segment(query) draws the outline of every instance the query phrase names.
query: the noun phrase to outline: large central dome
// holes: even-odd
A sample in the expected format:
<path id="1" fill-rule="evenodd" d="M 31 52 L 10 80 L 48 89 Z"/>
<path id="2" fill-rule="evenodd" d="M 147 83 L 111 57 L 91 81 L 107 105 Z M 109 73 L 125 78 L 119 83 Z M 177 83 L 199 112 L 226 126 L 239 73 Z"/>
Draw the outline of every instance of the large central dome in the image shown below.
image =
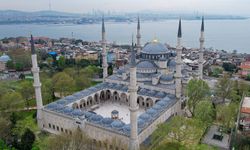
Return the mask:
<path id="1" fill-rule="evenodd" d="M 146 46 L 142 49 L 142 53 L 151 54 L 164 54 L 168 52 L 169 52 L 168 48 L 163 44 L 159 42 L 155 41 L 151 42 L 145 45 Z"/>

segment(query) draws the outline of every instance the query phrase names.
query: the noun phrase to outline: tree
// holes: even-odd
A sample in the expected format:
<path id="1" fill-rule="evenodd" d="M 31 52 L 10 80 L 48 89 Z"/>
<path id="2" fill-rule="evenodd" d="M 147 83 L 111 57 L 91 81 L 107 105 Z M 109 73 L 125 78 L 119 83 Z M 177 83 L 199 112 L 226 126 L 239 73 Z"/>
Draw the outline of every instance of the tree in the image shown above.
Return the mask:
<path id="1" fill-rule="evenodd" d="M 30 105 L 30 100 L 33 98 L 34 94 L 34 90 L 32 82 L 28 80 L 25 80 L 20 83 L 20 88 L 21 86 L 20 92 L 25 101 L 26 108 L 29 109 Z"/>
<path id="2" fill-rule="evenodd" d="M 194 115 L 196 119 L 198 119 L 202 122 L 203 122 L 206 127 L 208 127 L 213 121 L 215 117 L 215 110 L 211 102 L 209 101 L 200 101 L 197 105 L 194 111 Z"/>
<path id="3" fill-rule="evenodd" d="M 59 92 L 60 96 L 64 96 L 70 94 L 73 90 L 74 92 L 75 87 L 75 83 L 73 79 L 67 74 L 63 72 L 58 72 L 60 73 L 55 74 L 52 79 L 52 82 L 54 86 L 55 91 L 58 92 Z"/>
<path id="4" fill-rule="evenodd" d="M 35 136 L 33 132 L 29 129 L 26 129 L 26 130 L 22 136 L 21 139 L 21 149 L 24 150 L 31 150 L 32 148 L 32 146 L 35 140 Z"/>
<path id="5" fill-rule="evenodd" d="M 210 89 L 208 85 L 205 81 L 196 79 L 191 79 L 188 83 L 185 93 L 188 98 L 188 106 L 190 111 L 194 116 L 194 111 L 196 106 L 199 102 L 203 100 L 208 99 L 210 93 Z"/>
<path id="6" fill-rule="evenodd" d="M 6 63 L 6 67 L 9 69 L 15 69 L 15 65 L 13 61 L 11 60 L 10 60 Z"/>
<path id="7" fill-rule="evenodd" d="M 60 134 L 62 135 L 56 135 L 50 139 L 46 149 L 51 150 L 68 150 L 66 149 L 75 150 L 90 150 L 92 145 L 91 144 L 91 140 L 79 129 L 78 129 L 71 134 L 73 135 Z"/>
<path id="8" fill-rule="evenodd" d="M 11 137 L 11 129 L 10 122 L 4 118 L 0 117 L 0 139 L 4 140 L 6 143 Z"/>
<path id="9" fill-rule="evenodd" d="M 42 79 L 42 97 L 44 102 L 48 104 L 49 103 L 54 100 L 55 96 L 54 95 L 54 90 L 52 82 L 52 79 L 48 78 L 44 79 Z"/>
<path id="10" fill-rule="evenodd" d="M 161 141 L 166 142 L 177 142 L 184 145 L 187 144 L 198 144 L 198 143 L 204 132 L 205 127 L 204 129 L 202 122 L 199 120 L 187 118 L 180 116 L 174 116 L 168 123 L 164 123 L 159 125 L 157 130 L 153 133 L 153 139 L 155 140 L 160 139 L 164 139 Z"/>
<path id="11" fill-rule="evenodd" d="M 234 72 L 236 68 L 236 65 L 235 65 L 231 63 L 223 63 L 222 68 L 223 66 L 224 70 L 230 72 Z"/>
<path id="12" fill-rule="evenodd" d="M 65 58 L 66 57 L 62 56 L 58 59 L 58 62 L 57 60 L 58 68 L 59 70 L 63 70 L 65 67 Z"/>
<path id="13" fill-rule="evenodd" d="M 234 127 L 236 118 L 237 116 L 238 105 L 234 103 L 232 103 L 227 106 L 228 105 L 220 105 L 216 107 L 216 118 L 219 123 L 227 130 L 228 130 L 233 127 Z"/>
<path id="14" fill-rule="evenodd" d="M 233 90 L 233 80 L 232 82 L 227 74 L 224 74 L 224 76 L 220 78 L 219 79 L 216 85 L 216 94 L 217 96 L 222 98 L 223 103 L 224 103 L 226 98 L 230 98 L 231 94 Z"/>
<path id="15" fill-rule="evenodd" d="M 1 99 L 0 102 L 0 109 L 5 110 L 7 110 L 13 107 L 13 105 L 20 103 L 22 101 L 22 97 L 20 93 L 18 92 L 9 92 L 5 94 L 4 94 Z M 15 109 L 14 107 L 13 109 Z"/>

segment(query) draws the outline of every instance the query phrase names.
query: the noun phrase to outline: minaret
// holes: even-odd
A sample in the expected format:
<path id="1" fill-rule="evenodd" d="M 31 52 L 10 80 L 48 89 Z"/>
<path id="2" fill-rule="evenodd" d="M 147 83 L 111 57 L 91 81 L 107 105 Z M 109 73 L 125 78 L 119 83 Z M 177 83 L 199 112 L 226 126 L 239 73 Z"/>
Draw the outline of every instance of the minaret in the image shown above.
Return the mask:
<path id="1" fill-rule="evenodd" d="M 182 53 L 182 46 L 181 42 L 182 36 L 181 21 L 181 18 L 179 21 L 178 33 L 177 37 L 177 41 L 176 54 L 177 52 L 176 61 L 176 70 L 175 79 L 176 91 L 176 95 L 177 99 L 180 99 L 181 97 L 181 93 L 182 85 L 181 81 L 182 75 L 181 73 L 182 63 L 181 57 Z"/>
<path id="2" fill-rule="evenodd" d="M 137 119 L 137 112 L 139 108 L 138 104 L 137 103 L 137 93 L 138 89 L 137 85 L 136 68 L 136 53 L 134 49 L 133 38 L 132 39 L 132 45 L 130 70 L 130 80 L 129 87 L 130 105 L 130 123 L 131 129 L 129 145 L 129 150 L 139 150 L 138 130 Z"/>
<path id="3" fill-rule="evenodd" d="M 204 44 L 205 40 L 204 35 L 204 17 L 202 17 L 201 31 L 200 40 L 199 38 L 200 43 L 199 58 L 198 62 L 199 64 L 199 78 L 202 79 L 203 79 L 203 64 L 204 60 L 203 56 L 204 48 Z"/>
<path id="4" fill-rule="evenodd" d="M 140 19 L 138 15 L 137 31 L 136 39 L 137 37 L 137 44 L 136 42 L 137 48 L 136 46 L 137 50 L 138 55 L 139 54 L 141 50 L 141 40 L 140 27 Z"/>
<path id="5" fill-rule="evenodd" d="M 37 122 L 40 129 L 43 128 L 42 121 L 42 117 L 41 110 L 43 107 L 42 97 L 41 92 L 41 86 L 39 74 L 39 68 L 37 62 L 37 55 L 36 55 L 34 43 L 33 36 L 31 34 L 31 51 L 32 57 L 31 55 L 32 63 L 32 71 L 34 80 L 34 84 L 33 85 L 35 89 L 36 104 L 37 110 Z"/>
<path id="6" fill-rule="evenodd" d="M 105 31 L 104 16 L 102 19 L 102 61 L 103 75 L 103 79 L 104 79 L 103 81 L 106 79 L 108 75 L 108 68 L 107 59 L 106 44 L 106 35 Z"/>

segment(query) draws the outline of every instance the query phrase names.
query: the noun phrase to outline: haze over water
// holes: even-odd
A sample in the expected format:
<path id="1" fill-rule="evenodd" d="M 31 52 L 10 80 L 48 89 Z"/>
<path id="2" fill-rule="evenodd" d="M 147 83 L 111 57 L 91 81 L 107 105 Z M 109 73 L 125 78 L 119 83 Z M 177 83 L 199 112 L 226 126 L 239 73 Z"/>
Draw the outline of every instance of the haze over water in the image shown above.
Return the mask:
<path id="1" fill-rule="evenodd" d="M 249 47 L 250 37 L 250 20 L 205 20 L 205 44 L 206 48 L 212 47 L 216 49 L 221 49 L 229 51 L 236 50 L 242 53 L 250 53 Z M 28 37 L 31 33 L 35 36 L 44 36 L 52 38 L 57 38 L 65 37 L 72 38 L 72 31 L 74 38 L 90 41 L 99 41 L 101 38 L 101 24 L 70 25 L 60 25 L 56 24 L 50 25 L 28 24 L 23 25 L 0 25 L 0 38 L 9 37 L 26 36 Z M 152 22 L 141 22 L 141 30 L 142 40 L 143 44 L 156 38 L 161 42 L 170 44 L 172 46 L 176 46 L 176 37 L 178 24 L 178 20 L 166 20 L 168 21 Z M 132 32 L 135 36 L 136 32 L 136 23 L 112 23 L 106 22 L 106 31 L 107 39 L 110 43 L 114 41 L 118 44 L 127 44 L 131 42 L 131 38 Z M 191 48 L 198 48 L 199 46 L 200 27 L 201 21 L 199 20 L 183 20 L 182 24 L 183 36 L 183 46 Z"/>

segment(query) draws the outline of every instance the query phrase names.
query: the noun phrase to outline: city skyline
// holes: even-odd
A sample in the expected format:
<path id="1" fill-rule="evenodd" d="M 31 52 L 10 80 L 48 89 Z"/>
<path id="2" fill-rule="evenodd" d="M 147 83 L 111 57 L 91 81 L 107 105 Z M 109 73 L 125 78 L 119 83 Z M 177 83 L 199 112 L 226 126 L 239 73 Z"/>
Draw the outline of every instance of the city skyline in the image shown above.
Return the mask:
<path id="1" fill-rule="evenodd" d="M 119 2 L 114 0 L 101 0 L 103 1 L 95 0 L 84 0 L 86 1 L 78 0 L 74 0 L 74 2 L 67 0 L 36 0 L 36 2 L 31 2 L 27 0 L 10 0 L 8 1 L 0 0 L 1 2 L 0 10 L 12 10 L 31 11 L 50 10 L 77 13 L 85 13 L 90 12 L 93 10 L 100 10 L 106 12 L 110 11 L 125 12 L 135 12 L 149 10 L 155 11 L 174 12 L 184 13 L 189 12 L 198 12 L 206 14 L 212 14 L 235 15 L 250 16 L 250 11 L 249 13 L 250 5 L 250 1 L 244 0 L 219 0 L 212 2 L 209 0 L 154 0 L 156 1 L 148 0 L 137 0 L 136 4 L 131 0 L 119 0 Z M 140 4 L 140 7 L 137 5 Z"/>

